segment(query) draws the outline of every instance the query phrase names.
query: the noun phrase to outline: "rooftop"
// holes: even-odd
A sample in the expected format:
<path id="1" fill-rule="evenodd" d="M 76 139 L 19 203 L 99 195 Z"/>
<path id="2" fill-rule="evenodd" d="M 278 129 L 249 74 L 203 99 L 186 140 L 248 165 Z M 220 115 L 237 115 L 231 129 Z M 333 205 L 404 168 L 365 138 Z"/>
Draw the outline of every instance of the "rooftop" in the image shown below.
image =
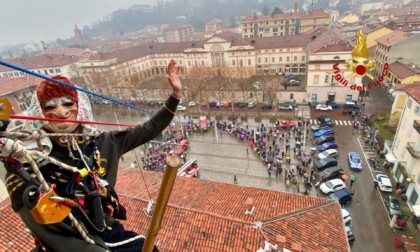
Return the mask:
<path id="1" fill-rule="evenodd" d="M 79 61 L 81 58 L 76 56 L 56 55 L 48 55 L 44 54 L 40 55 L 31 57 L 21 58 L 9 59 L 3 60 L 6 62 L 23 68 L 30 69 L 37 69 L 48 68 L 59 67 L 69 65 Z M 7 67 L 0 65 L 0 72 L 15 71 Z"/>
<path id="2" fill-rule="evenodd" d="M 404 40 L 410 36 L 410 34 L 409 33 L 398 30 L 397 30 L 390 33 L 375 40 L 378 43 L 382 44 L 386 46 L 390 46 L 395 44 L 399 42 Z"/>
<path id="3" fill-rule="evenodd" d="M 404 79 L 413 75 L 420 75 L 420 67 L 416 65 L 405 64 L 397 61 L 392 63 L 389 66 L 389 71 L 393 73 L 399 78 Z"/>
<path id="4" fill-rule="evenodd" d="M 177 177 L 166 211 L 158 238 L 160 251 L 254 251 L 263 246 L 266 240 L 275 245 L 277 234 L 286 237 L 286 248 L 291 249 L 293 243 L 300 243 L 304 251 L 329 251 L 333 252 L 349 251 L 340 208 L 338 202 L 321 198 L 235 185 L 183 177 Z M 155 200 L 160 182 L 163 174 L 154 172 L 128 168 L 120 168 L 116 189 L 122 204 L 127 208 L 128 218 L 123 224 L 126 228 L 145 234 L 151 218 L 140 209 L 147 208 L 149 196 Z M 0 251 L 27 251 L 31 248 L 30 235 L 25 230 L 18 216 L 7 206 L 0 210 L 1 236 Z M 248 198 L 254 198 L 255 206 L 253 214 L 245 214 L 246 202 Z M 143 181 L 141 172 L 145 178 Z"/>
<path id="5" fill-rule="evenodd" d="M 420 84 L 399 84 L 397 85 L 396 86 L 396 90 L 401 91 L 406 91 L 409 96 L 410 96 L 418 102 L 416 103 L 420 103 Z"/>

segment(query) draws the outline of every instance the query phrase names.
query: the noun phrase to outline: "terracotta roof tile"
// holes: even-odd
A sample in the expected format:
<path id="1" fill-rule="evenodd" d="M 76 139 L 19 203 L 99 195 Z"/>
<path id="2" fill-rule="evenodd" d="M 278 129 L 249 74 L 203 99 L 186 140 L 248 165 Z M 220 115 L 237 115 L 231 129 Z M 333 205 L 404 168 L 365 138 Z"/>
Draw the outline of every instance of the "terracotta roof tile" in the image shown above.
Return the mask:
<path id="1" fill-rule="evenodd" d="M 404 79 L 413 75 L 420 75 L 420 67 L 415 65 L 414 64 L 414 68 L 412 65 L 406 64 L 399 62 L 394 62 L 389 65 L 389 71 L 393 73 L 399 78 Z"/>
<path id="2" fill-rule="evenodd" d="M 382 44 L 386 46 L 390 46 L 395 44 L 409 37 L 410 35 L 409 33 L 398 30 L 396 30 L 375 40 L 378 43 Z"/>
<path id="3" fill-rule="evenodd" d="M 341 52 L 352 51 L 353 49 L 353 47 L 348 43 L 345 41 L 341 40 L 337 42 L 337 43 L 329 45 L 326 45 L 317 50 L 316 52 Z"/>
<path id="4" fill-rule="evenodd" d="M 396 90 L 403 91 L 405 91 L 412 97 L 418 102 L 416 103 L 420 103 L 420 84 L 400 84 L 396 85 Z"/>
<path id="5" fill-rule="evenodd" d="M 378 24 L 367 25 L 361 28 L 363 32 L 363 33 L 367 35 L 384 27 L 385 27 L 385 25 L 380 23 L 376 23 Z"/>
<path id="6" fill-rule="evenodd" d="M 17 91 L 25 89 L 25 88 L 30 86 L 34 86 L 40 83 L 41 79 L 37 77 L 30 75 L 26 76 L 28 77 L 16 77 L 12 78 L 4 77 L 0 77 L 0 96 L 8 94 Z"/>
<path id="7" fill-rule="evenodd" d="M 306 47 L 306 45 L 312 41 L 312 36 L 308 34 L 299 34 L 301 35 L 283 36 L 268 37 L 252 38 L 248 38 L 249 44 L 252 44 L 257 49 L 281 48 L 302 47 Z M 254 42 L 251 41 L 256 41 Z"/>
<path id="8" fill-rule="evenodd" d="M 35 56 L 31 57 L 23 58 L 9 59 L 3 60 L 6 62 L 23 68 L 30 69 L 47 68 L 58 67 L 68 65 L 79 61 L 80 59 L 79 57 L 75 57 L 65 56 L 64 57 L 56 55 L 51 55 L 49 56 L 44 54 L 44 55 Z M 10 71 L 10 68 L 0 65 L 0 72 Z"/>
<path id="9" fill-rule="evenodd" d="M 342 220 L 340 207 L 337 202 L 321 198 L 317 198 L 294 194 L 196 179 L 181 177 L 177 177 L 166 211 L 161 230 L 157 237 L 161 251 L 254 251 L 261 247 L 266 239 L 275 244 L 275 237 L 280 234 L 286 237 L 286 247 L 290 249 L 292 243 L 300 243 L 305 251 L 326 251 L 337 252 L 349 250 Z M 128 219 L 122 223 L 128 229 L 133 230 L 144 235 L 151 219 L 141 210 L 146 208 L 149 198 L 149 192 L 151 198 L 155 199 L 162 177 L 161 173 L 152 172 L 136 169 L 120 168 L 116 189 L 119 193 L 121 202 L 127 209 Z M 27 251 L 31 248 L 29 235 L 24 229 L 23 225 L 18 217 L 8 206 L 0 210 L 0 234 L 3 238 L 0 244 L 0 251 Z M 255 201 L 255 208 L 252 215 L 245 215 L 245 202 L 248 197 L 252 197 Z M 12 247 L 6 242 L 13 242 Z"/>

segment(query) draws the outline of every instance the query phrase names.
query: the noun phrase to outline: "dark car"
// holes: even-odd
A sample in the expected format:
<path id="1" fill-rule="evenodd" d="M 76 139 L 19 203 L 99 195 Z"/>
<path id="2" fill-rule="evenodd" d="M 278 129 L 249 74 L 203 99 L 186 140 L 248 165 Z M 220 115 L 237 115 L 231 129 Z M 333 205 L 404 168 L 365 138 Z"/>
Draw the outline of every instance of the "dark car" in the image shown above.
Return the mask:
<path id="1" fill-rule="evenodd" d="M 345 205 L 351 201 L 352 199 L 352 193 L 348 188 L 344 188 L 340 190 L 332 193 L 326 196 L 327 198 L 338 201 L 340 205 Z"/>
<path id="2" fill-rule="evenodd" d="M 337 178 L 344 174 L 344 172 L 342 168 L 338 167 L 329 167 L 318 173 L 319 176 L 326 181 L 332 179 Z"/>
<path id="3" fill-rule="evenodd" d="M 354 112 L 360 112 L 360 106 L 355 104 L 356 103 L 348 102 L 344 105 L 343 106 L 343 114 L 347 114 L 349 115 L 353 113 Z"/>
<path id="4" fill-rule="evenodd" d="M 333 149 L 337 149 L 338 147 L 336 143 L 334 142 L 327 142 L 323 143 L 324 144 L 318 146 L 318 150 L 321 152 L 325 151 L 326 150 Z"/>
<path id="5" fill-rule="evenodd" d="M 337 109 L 341 108 L 341 105 L 334 102 L 331 102 L 327 104 L 333 108 L 333 109 Z"/>
<path id="6" fill-rule="evenodd" d="M 315 138 L 315 142 L 318 146 L 319 145 L 323 144 L 327 142 L 331 142 L 335 141 L 335 139 L 334 135 L 323 135 L 317 138 Z"/>
<path id="7" fill-rule="evenodd" d="M 345 226 L 346 234 L 347 232 L 347 237 L 349 244 L 351 244 L 355 241 L 355 237 L 350 228 L 351 227 Z"/>
<path id="8" fill-rule="evenodd" d="M 311 101 L 313 102 L 309 102 L 309 106 L 315 108 L 319 103 L 320 105 L 320 103 L 316 101 Z"/>
<path id="9" fill-rule="evenodd" d="M 334 135 L 334 129 L 333 129 L 329 127 L 325 127 L 327 128 L 323 128 L 315 132 L 314 133 L 314 137 L 317 137 L 315 138 L 325 135 Z"/>
<path id="10" fill-rule="evenodd" d="M 238 102 L 234 103 L 234 106 L 240 108 L 246 108 L 247 104 L 248 103 L 242 102 Z"/>
<path id="11" fill-rule="evenodd" d="M 210 101 L 208 104 L 210 108 L 215 107 L 220 108 L 220 103 L 216 101 Z"/>
<path id="12" fill-rule="evenodd" d="M 320 171 L 324 170 L 329 167 L 336 166 L 338 165 L 338 161 L 334 158 L 324 158 L 319 160 L 314 163 L 314 168 Z"/>
<path id="13" fill-rule="evenodd" d="M 324 115 L 321 115 L 317 117 L 319 123 L 320 122 L 322 124 L 326 124 L 330 126 L 331 127 L 335 126 L 334 125 L 334 121 L 329 117 Z"/>
<path id="14" fill-rule="evenodd" d="M 403 215 L 403 214 L 399 200 L 393 196 L 389 195 L 384 199 L 384 202 L 387 208 L 388 212 L 390 216 L 397 215 L 397 217 L 399 217 Z"/>
<path id="15" fill-rule="evenodd" d="M 263 103 L 261 106 L 261 107 L 263 110 L 268 109 L 272 109 L 272 105 L 268 103 Z"/>

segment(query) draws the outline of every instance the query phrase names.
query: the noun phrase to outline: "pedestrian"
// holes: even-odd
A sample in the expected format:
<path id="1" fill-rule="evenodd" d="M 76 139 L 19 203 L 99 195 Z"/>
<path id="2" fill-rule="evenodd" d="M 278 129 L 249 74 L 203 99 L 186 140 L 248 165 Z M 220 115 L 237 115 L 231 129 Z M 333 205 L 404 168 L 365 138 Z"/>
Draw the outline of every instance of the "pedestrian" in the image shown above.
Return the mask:
<path id="1" fill-rule="evenodd" d="M 270 166 L 272 165 L 268 164 L 267 172 L 269 177 L 270 179 L 271 177 L 271 167 Z"/>
<path id="2" fill-rule="evenodd" d="M 377 190 L 379 185 L 378 181 L 375 180 L 374 183 L 374 190 Z"/>
<path id="3" fill-rule="evenodd" d="M 246 148 L 246 153 L 248 157 L 249 155 L 249 150 L 250 149 Z"/>
<path id="4" fill-rule="evenodd" d="M 356 180 L 356 179 L 355 175 L 351 175 L 350 178 L 350 187 L 351 189 L 353 184 Z"/>
<path id="5" fill-rule="evenodd" d="M 237 176 L 235 174 L 233 180 L 234 180 L 234 184 L 237 184 Z"/>

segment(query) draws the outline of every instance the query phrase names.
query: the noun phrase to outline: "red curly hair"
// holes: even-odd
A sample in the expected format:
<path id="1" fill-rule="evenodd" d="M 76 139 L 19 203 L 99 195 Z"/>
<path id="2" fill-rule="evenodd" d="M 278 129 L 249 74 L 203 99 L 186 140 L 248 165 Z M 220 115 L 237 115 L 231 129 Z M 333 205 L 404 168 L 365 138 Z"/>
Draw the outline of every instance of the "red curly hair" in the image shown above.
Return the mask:
<path id="1" fill-rule="evenodd" d="M 36 91 L 38 99 L 41 105 L 42 104 L 43 104 L 49 100 L 55 98 L 59 98 L 65 96 L 69 97 L 71 99 L 77 103 L 78 99 L 78 97 L 77 90 L 75 89 L 70 88 L 66 86 L 60 85 L 48 80 L 43 80 L 37 87 Z M 56 75 L 51 78 L 74 86 L 76 85 L 66 77 L 60 75 Z"/>

